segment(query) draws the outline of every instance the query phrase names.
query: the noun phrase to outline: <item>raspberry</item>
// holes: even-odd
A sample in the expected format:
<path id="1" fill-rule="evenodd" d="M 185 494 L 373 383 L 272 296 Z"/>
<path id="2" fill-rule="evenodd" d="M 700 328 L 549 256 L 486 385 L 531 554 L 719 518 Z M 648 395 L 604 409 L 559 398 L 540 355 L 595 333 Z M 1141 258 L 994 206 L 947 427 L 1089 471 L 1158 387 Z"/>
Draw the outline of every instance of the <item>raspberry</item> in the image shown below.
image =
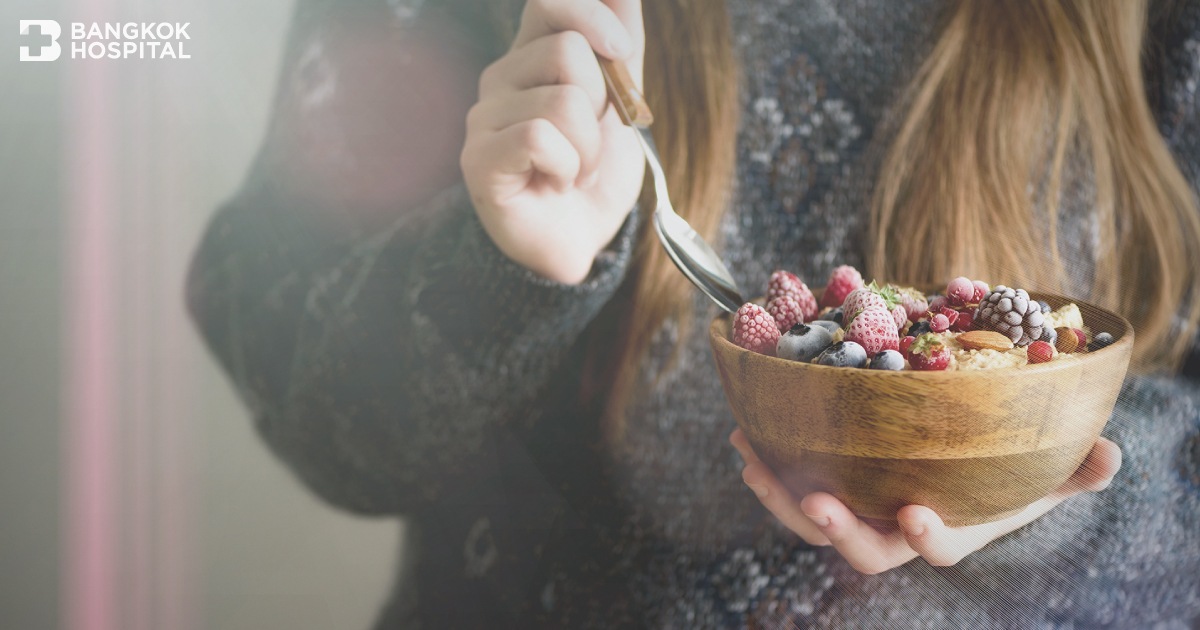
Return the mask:
<path id="1" fill-rule="evenodd" d="M 834 269 L 828 280 L 820 302 L 821 307 L 837 307 L 842 305 L 846 297 L 854 290 L 863 287 L 864 283 L 861 275 L 853 266 L 843 265 Z"/>
<path id="2" fill-rule="evenodd" d="M 907 317 L 909 321 L 916 322 L 928 311 L 929 305 L 924 295 L 920 292 L 913 288 L 893 287 L 895 290 L 907 312 Z"/>
<path id="3" fill-rule="evenodd" d="M 946 296 L 950 303 L 955 306 L 963 306 L 971 302 L 975 292 L 975 287 L 970 279 L 963 277 L 957 277 L 949 282 L 946 289 Z"/>
<path id="4" fill-rule="evenodd" d="M 774 320 L 767 312 L 757 305 L 752 303 L 747 303 L 740 307 L 734 317 L 732 340 L 734 344 L 757 353 L 774 357 L 776 345 L 781 334 Z"/>
<path id="5" fill-rule="evenodd" d="M 855 342 L 863 347 L 869 357 L 873 357 L 879 352 L 889 349 L 894 350 L 898 349 L 899 338 L 894 318 L 890 312 L 882 308 L 874 307 L 869 307 L 855 315 L 845 329 L 844 340 Z"/>
<path id="6" fill-rule="evenodd" d="M 778 297 L 789 296 L 799 305 L 804 323 L 816 318 L 819 309 L 815 297 L 806 285 L 795 275 L 787 271 L 777 270 L 770 277 L 767 292 L 767 304 Z M 781 328 L 782 331 L 788 328 Z"/>
<path id="7" fill-rule="evenodd" d="M 974 314 L 977 309 L 973 307 L 964 307 L 958 314 L 957 320 L 951 324 L 951 332 L 966 332 L 972 329 Z"/>
<path id="8" fill-rule="evenodd" d="M 1027 349 L 1028 364 L 1036 364 L 1049 362 L 1053 356 L 1053 347 L 1045 341 L 1038 340 L 1030 344 Z"/>
<path id="9" fill-rule="evenodd" d="M 977 280 L 972 282 L 974 289 L 974 293 L 970 302 L 976 304 L 980 303 L 987 295 L 991 291 L 988 285 L 981 281 Z"/>
<path id="10" fill-rule="evenodd" d="M 775 298 L 770 301 L 767 307 L 767 311 L 772 317 L 781 333 L 785 332 L 791 328 L 795 324 L 804 322 L 804 316 L 801 306 L 789 295 L 784 295 Z"/>
<path id="11" fill-rule="evenodd" d="M 950 358 L 950 351 L 934 334 L 925 334 L 913 342 L 909 347 L 908 359 L 913 368 L 917 370 L 930 371 L 944 370 L 948 367 Z"/>

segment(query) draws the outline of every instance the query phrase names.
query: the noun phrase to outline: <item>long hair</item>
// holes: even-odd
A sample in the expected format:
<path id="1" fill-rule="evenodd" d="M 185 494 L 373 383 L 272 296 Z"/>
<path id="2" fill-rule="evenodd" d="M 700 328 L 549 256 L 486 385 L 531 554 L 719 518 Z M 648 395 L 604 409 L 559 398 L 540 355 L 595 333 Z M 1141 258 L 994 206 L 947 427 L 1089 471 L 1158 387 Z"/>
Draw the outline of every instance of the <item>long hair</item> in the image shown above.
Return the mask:
<path id="1" fill-rule="evenodd" d="M 872 196 L 868 275 L 909 284 L 939 283 L 958 275 L 1078 296 L 1121 313 L 1136 326 L 1135 365 L 1142 369 L 1177 369 L 1200 317 L 1200 301 L 1192 290 L 1200 264 L 1200 223 L 1192 193 L 1158 131 L 1147 97 L 1142 62 L 1147 54 L 1147 0 L 1100 2 L 1089 0 L 958 0 L 947 9 L 934 46 L 908 87 L 906 100 L 883 129 L 891 138 Z M 676 210 L 711 240 L 726 206 L 733 173 L 736 135 L 737 75 L 723 0 L 657 0 L 643 5 L 649 38 L 646 60 L 646 94 L 658 117 L 655 128 Z M 587 392 L 607 395 L 603 427 L 609 440 L 621 438 L 627 401 L 641 393 L 635 380 L 651 339 L 669 316 L 679 320 L 679 340 L 687 334 L 690 290 L 645 225 L 631 274 L 609 313 L 617 323 L 597 329 L 602 341 L 590 344 Z M 1067 286 L 1082 275 L 1068 269 L 1058 249 L 1059 202 L 1067 164 L 1081 164 L 1094 183 L 1096 265 L 1088 286 Z M 1171 321 L 1182 314 L 1184 325 L 1174 330 Z"/>
<path id="2" fill-rule="evenodd" d="M 1142 67 L 1147 19 L 1146 0 L 1018 0 L 1004 3 L 960 0 L 951 10 L 934 48 L 910 85 L 907 111 L 902 114 L 877 182 L 871 207 L 872 242 L 869 270 L 876 276 L 907 283 L 942 282 L 954 274 L 1070 295 L 1108 307 L 1129 319 L 1136 328 L 1135 365 L 1143 369 L 1176 367 L 1190 343 L 1200 304 L 1190 292 L 1200 268 L 1200 224 L 1192 193 L 1159 132 L 1147 100 Z M 1085 165 L 1082 175 L 1094 183 L 1095 269 L 1090 278 L 1067 267 L 1059 251 L 1059 203 L 1067 162 Z M 1172 331 L 1172 318 L 1182 314 L 1190 326 Z"/>

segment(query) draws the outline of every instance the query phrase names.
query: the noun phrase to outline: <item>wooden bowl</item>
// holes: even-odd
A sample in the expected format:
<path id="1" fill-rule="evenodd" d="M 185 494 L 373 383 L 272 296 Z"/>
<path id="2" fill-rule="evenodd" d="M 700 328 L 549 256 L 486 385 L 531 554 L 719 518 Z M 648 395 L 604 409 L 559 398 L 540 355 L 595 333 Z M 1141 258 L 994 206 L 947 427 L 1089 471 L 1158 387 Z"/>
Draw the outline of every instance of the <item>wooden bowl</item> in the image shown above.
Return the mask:
<path id="1" fill-rule="evenodd" d="M 1010 517 L 1064 483 L 1085 459 L 1112 412 L 1132 354 L 1133 329 L 1124 318 L 1098 307 L 1076 301 L 1091 333 L 1108 332 L 1116 339 L 1108 348 L 1042 364 L 985 370 L 941 372 L 887 371 L 820 366 L 760 355 L 730 342 L 731 315 L 721 315 L 710 324 L 710 340 L 724 389 L 735 418 L 756 453 L 798 498 L 818 490 L 834 495 L 868 523 L 894 527 L 896 510 L 908 504 L 927 505 L 952 527 L 979 524 Z M 1071 301 L 1050 295 L 1033 295 L 1057 308 Z"/>

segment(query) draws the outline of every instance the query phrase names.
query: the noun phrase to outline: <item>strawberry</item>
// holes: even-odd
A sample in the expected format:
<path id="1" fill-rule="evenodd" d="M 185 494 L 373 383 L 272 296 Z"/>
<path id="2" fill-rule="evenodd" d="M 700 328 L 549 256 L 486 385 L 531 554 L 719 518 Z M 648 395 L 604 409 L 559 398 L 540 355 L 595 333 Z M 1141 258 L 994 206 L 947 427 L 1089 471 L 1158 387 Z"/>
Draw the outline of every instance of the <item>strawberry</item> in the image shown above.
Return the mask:
<path id="1" fill-rule="evenodd" d="M 918 338 L 909 345 L 908 359 L 913 368 L 917 370 L 930 371 L 944 370 L 948 367 L 950 358 L 950 350 L 940 340 L 937 336 L 931 333 L 927 333 Z"/>
<path id="2" fill-rule="evenodd" d="M 775 321 L 767 312 L 757 305 L 748 302 L 738 309 L 734 317 L 732 340 L 734 344 L 751 351 L 770 356 L 774 356 L 777 342 L 781 335 Z"/>
<path id="3" fill-rule="evenodd" d="M 787 331 L 794 325 L 798 323 L 804 323 L 804 316 L 801 305 L 789 295 L 783 295 L 773 299 L 768 303 L 767 310 L 776 323 L 781 334 Z"/>
<path id="4" fill-rule="evenodd" d="M 802 322 L 807 322 L 816 318 L 819 310 L 816 299 L 807 286 L 795 275 L 787 271 L 777 270 L 770 277 L 767 292 L 768 306 L 772 300 L 786 295 L 792 298 L 799 305 L 803 318 Z"/>
<path id="5" fill-rule="evenodd" d="M 856 342 L 866 350 L 868 356 L 872 357 L 879 352 L 887 349 L 898 350 L 899 344 L 899 338 L 895 320 L 891 312 L 883 308 L 870 306 L 854 315 L 846 326 L 844 340 Z"/>
<path id="6" fill-rule="evenodd" d="M 833 270 L 828 280 L 820 302 L 820 307 L 835 307 L 842 306 L 845 299 L 853 290 L 864 287 L 864 283 L 861 274 L 852 266 L 844 265 L 838 267 Z"/>
<path id="7" fill-rule="evenodd" d="M 898 330 L 903 327 L 908 320 L 908 312 L 906 307 L 902 304 L 899 304 L 891 311 Z"/>
<path id="8" fill-rule="evenodd" d="M 882 308 L 890 312 L 901 303 L 901 299 L 895 288 L 890 285 L 880 287 L 873 281 L 868 285 L 850 292 L 843 301 L 842 307 L 845 314 L 851 318 L 857 313 L 872 307 Z"/>

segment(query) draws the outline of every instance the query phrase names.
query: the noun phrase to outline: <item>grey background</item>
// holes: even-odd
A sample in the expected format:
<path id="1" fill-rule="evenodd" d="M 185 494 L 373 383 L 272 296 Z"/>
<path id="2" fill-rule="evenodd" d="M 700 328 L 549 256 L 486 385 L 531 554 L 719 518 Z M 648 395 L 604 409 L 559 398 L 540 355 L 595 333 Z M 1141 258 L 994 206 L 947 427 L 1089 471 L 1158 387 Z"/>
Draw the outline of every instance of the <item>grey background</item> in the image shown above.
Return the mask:
<path id="1" fill-rule="evenodd" d="M 263 133 L 292 0 L 109 0 L 98 21 L 191 21 L 192 60 L 158 62 L 118 61 L 123 80 L 140 75 L 141 90 L 119 84 L 122 143 L 137 124 L 152 145 L 136 160 L 120 151 L 113 156 L 124 193 L 149 190 L 156 210 L 138 219 L 157 240 L 154 248 L 133 248 L 120 241 L 118 317 L 140 322 L 141 330 L 118 330 L 122 345 L 141 333 L 149 336 L 149 372 L 134 370 L 125 354 L 113 367 L 123 394 L 157 390 L 161 373 L 185 374 L 186 397 L 177 400 L 154 398 L 154 423 L 173 423 L 185 462 L 152 460 L 152 466 L 122 471 L 122 488 L 139 482 L 153 484 L 173 466 L 187 474 L 189 492 L 180 498 L 190 516 L 185 528 L 154 520 L 155 535 L 174 535 L 185 576 L 163 574 L 172 584 L 151 584 L 152 600 L 180 585 L 186 589 L 186 627 L 233 629 L 367 628 L 381 603 L 397 556 L 398 522 L 387 519 L 357 519 L 315 501 L 269 454 L 252 431 L 247 414 L 191 329 L 175 346 L 161 341 L 183 326 L 182 271 L 208 216 L 238 185 Z M 0 628 L 63 628 L 63 399 L 69 349 L 64 347 L 65 274 L 68 270 L 67 155 L 72 145 L 63 121 L 72 111 L 64 84 L 70 67 L 69 49 L 57 63 L 19 63 L 19 19 L 54 19 L 64 26 L 78 20 L 84 0 L 6 0 L 0 4 L 0 560 Z M 154 181 L 167 159 L 187 182 L 164 197 Z M 137 310 L 133 295 L 150 296 L 163 307 Z M 153 627 L 154 610 L 130 613 L 122 603 L 123 614 L 143 614 Z M 127 112 L 137 103 L 143 115 L 135 119 Z M 151 426 L 151 448 L 162 431 Z M 117 561 L 122 567 L 131 561 L 122 550 Z"/>

